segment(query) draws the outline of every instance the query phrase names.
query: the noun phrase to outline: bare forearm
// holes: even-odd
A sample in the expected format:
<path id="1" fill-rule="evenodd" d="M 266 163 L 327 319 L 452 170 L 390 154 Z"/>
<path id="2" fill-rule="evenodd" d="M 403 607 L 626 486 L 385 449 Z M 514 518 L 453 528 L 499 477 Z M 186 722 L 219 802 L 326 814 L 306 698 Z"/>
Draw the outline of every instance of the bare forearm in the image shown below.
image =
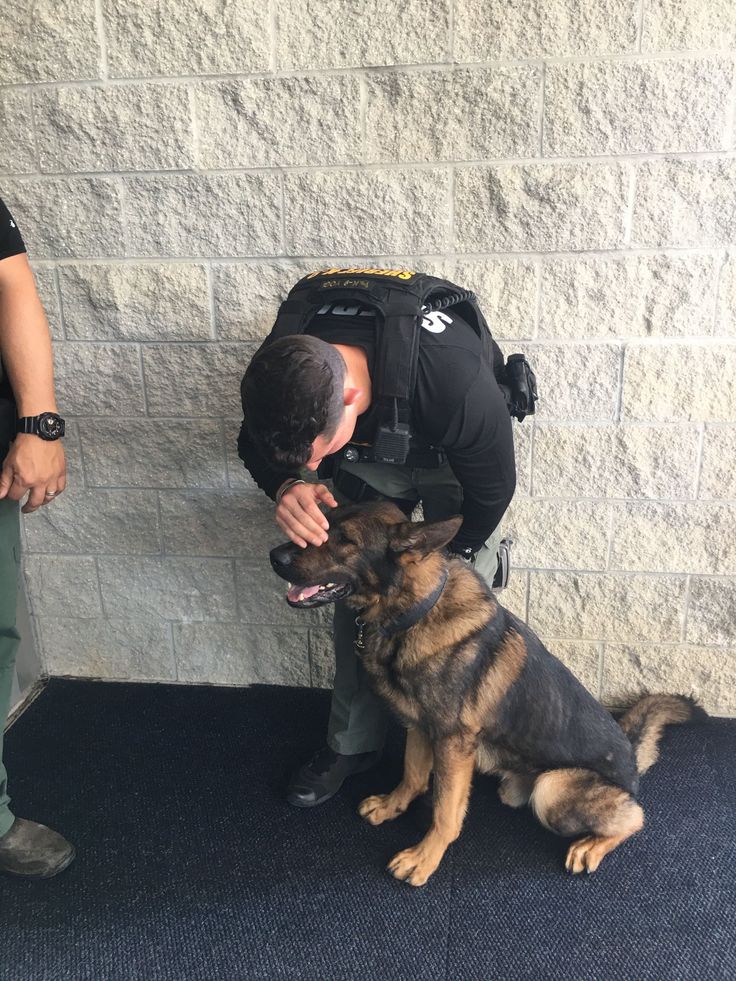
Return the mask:
<path id="1" fill-rule="evenodd" d="M 47 411 L 57 411 L 54 389 L 51 340 L 47 320 L 35 287 L 31 268 L 25 255 L 16 255 L 0 261 L 0 352 L 16 399 L 19 416 L 32 416 Z"/>

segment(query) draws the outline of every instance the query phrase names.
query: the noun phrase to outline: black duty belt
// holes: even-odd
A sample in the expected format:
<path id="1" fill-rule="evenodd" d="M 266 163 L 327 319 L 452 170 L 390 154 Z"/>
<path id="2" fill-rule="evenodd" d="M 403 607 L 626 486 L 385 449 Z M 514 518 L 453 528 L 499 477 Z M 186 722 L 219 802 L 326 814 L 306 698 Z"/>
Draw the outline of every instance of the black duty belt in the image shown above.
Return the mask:
<path id="1" fill-rule="evenodd" d="M 441 448 L 433 447 L 411 447 L 403 465 L 413 469 L 437 469 L 446 463 L 446 455 Z M 342 449 L 342 456 L 348 463 L 365 462 L 375 462 L 372 446 L 366 446 L 354 443 L 349 443 Z"/>

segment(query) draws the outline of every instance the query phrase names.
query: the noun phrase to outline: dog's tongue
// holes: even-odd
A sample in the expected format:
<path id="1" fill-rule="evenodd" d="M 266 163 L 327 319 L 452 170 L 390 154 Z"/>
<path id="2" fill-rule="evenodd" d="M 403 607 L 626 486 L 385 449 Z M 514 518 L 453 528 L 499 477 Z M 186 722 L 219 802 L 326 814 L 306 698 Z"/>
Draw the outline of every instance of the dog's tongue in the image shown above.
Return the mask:
<path id="1" fill-rule="evenodd" d="M 288 599 L 295 603 L 301 599 L 306 599 L 316 594 L 319 590 L 319 585 L 305 587 L 291 586 L 288 591 Z"/>

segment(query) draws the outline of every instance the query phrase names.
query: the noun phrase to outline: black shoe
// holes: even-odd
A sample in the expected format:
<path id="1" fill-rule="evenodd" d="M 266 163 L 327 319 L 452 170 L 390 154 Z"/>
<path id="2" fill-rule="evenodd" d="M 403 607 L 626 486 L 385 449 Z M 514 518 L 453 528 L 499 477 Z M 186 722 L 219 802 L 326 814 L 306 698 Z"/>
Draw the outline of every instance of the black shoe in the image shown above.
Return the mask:
<path id="1" fill-rule="evenodd" d="M 514 542 L 510 539 L 504 539 L 499 543 L 498 558 L 498 563 L 492 586 L 492 590 L 499 590 L 507 587 L 511 569 L 511 547 Z"/>
<path id="2" fill-rule="evenodd" d="M 365 771 L 375 764 L 380 756 L 380 751 L 375 751 L 352 755 L 341 755 L 326 746 L 320 750 L 294 774 L 287 790 L 287 802 L 296 807 L 312 807 L 321 804 L 336 794 L 347 777 Z"/>
<path id="3" fill-rule="evenodd" d="M 58 833 L 42 824 L 22 819 L 17 817 L 9 831 L 0 838 L 0 872 L 28 878 L 50 878 L 67 868 L 74 858 L 76 853 L 74 847 Z"/>

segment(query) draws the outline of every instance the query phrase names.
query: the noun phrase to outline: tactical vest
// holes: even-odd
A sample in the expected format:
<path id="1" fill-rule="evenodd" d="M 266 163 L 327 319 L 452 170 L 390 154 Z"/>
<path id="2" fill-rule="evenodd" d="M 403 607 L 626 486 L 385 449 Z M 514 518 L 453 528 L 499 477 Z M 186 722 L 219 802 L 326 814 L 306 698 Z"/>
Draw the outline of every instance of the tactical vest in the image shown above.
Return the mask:
<path id="1" fill-rule="evenodd" d="M 490 332 L 473 292 L 461 288 L 447 280 L 403 269 L 353 268 L 332 268 L 310 273 L 296 283 L 280 307 L 268 343 L 286 336 L 304 333 L 322 305 L 340 302 L 359 303 L 375 311 L 376 341 L 376 366 L 372 380 L 378 422 L 371 457 L 377 461 L 404 464 L 409 454 L 411 406 L 417 371 L 421 316 L 431 311 L 452 308 L 477 334 L 481 341 L 481 355 L 492 368 L 493 358 Z"/>

